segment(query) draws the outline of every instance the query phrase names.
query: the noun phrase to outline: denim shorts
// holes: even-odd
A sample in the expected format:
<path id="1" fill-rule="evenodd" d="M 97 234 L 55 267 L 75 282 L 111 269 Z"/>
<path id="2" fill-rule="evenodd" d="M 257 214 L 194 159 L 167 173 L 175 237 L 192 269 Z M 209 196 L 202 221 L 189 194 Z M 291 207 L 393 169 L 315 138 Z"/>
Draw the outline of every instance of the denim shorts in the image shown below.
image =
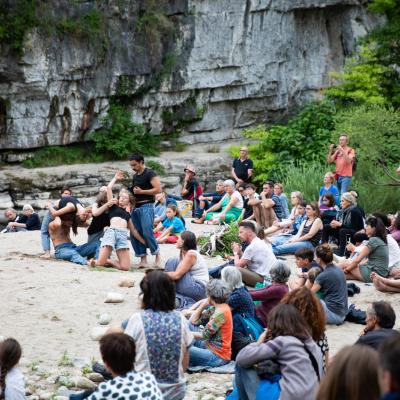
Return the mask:
<path id="1" fill-rule="evenodd" d="M 116 250 L 125 249 L 129 249 L 128 238 L 127 229 L 121 229 L 109 227 L 104 233 L 103 237 L 101 239 L 101 247 L 105 246 L 109 246 Z"/>

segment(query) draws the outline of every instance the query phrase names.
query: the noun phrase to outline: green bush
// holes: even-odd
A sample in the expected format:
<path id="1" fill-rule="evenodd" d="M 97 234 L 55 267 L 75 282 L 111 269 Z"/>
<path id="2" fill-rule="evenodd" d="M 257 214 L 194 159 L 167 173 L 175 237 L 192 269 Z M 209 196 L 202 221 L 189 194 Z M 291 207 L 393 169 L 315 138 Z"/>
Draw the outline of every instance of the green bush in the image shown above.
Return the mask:
<path id="1" fill-rule="evenodd" d="M 354 104 L 375 104 L 382 105 L 386 103 L 384 84 L 384 76 L 389 72 L 389 68 L 381 64 L 377 55 L 377 46 L 374 42 L 361 47 L 360 52 L 346 62 L 343 72 L 332 72 L 331 76 L 338 79 L 341 84 L 330 88 L 326 89 L 324 93 L 327 98 L 335 101 L 342 107 Z"/>
<path id="2" fill-rule="evenodd" d="M 287 195 L 294 191 L 300 191 L 307 201 L 318 201 L 320 187 L 323 186 L 323 176 L 328 172 L 335 169 L 323 162 L 317 161 L 313 161 L 297 165 L 293 163 L 288 164 L 284 170 L 276 175 L 275 179 L 284 185 L 284 190 Z"/>
<path id="3" fill-rule="evenodd" d="M 281 170 L 286 170 L 287 164 L 291 162 L 295 163 L 316 160 L 323 160 L 326 156 L 327 148 L 334 125 L 335 108 L 330 102 L 315 102 L 306 106 L 298 115 L 293 118 L 285 125 L 276 125 L 268 129 L 262 126 L 255 128 L 244 130 L 244 136 L 250 139 L 259 141 L 259 143 L 249 145 L 249 157 L 253 160 L 255 169 L 254 181 L 259 183 L 268 178 L 272 177 Z"/>
<path id="4" fill-rule="evenodd" d="M 352 183 L 352 188 L 356 190 L 359 195 L 359 203 L 364 209 L 366 213 L 371 213 L 377 211 L 388 213 L 394 213 L 399 210 L 400 186 L 388 186 L 392 183 L 381 168 L 377 168 L 367 160 L 361 160 L 357 168 L 357 171 Z"/>
<path id="5" fill-rule="evenodd" d="M 101 152 L 105 151 L 113 154 L 118 159 L 126 158 L 130 153 L 140 153 L 146 155 L 153 155 L 157 154 L 155 137 L 147 132 L 144 126 L 133 122 L 131 118 L 131 113 L 123 106 L 116 104 L 111 104 L 106 117 L 102 121 L 103 128 L 91 135 L 95 145 L 96 151 Z"/>

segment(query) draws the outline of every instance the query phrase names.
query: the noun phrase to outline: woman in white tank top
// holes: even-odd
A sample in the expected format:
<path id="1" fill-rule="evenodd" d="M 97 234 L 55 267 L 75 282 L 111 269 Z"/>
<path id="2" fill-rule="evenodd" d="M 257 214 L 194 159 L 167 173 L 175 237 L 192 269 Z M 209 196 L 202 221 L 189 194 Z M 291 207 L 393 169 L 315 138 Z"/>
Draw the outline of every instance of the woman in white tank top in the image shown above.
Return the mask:
<path id="1" fill-rule="evenodd" d="M 167 261 L 165 268 L 165 272 L 175 281 L 177 298 L 177 308 L 184 308 L 206 297 L 206 285 L 209 280 L 208 268 L 202 255 L 197 250 L 197 242 L 196 237 L 193 232 L 188 231 L 184 231 L 178 240 L 177 247 L 181 249 L 179 258 L 172 258 Z"/>

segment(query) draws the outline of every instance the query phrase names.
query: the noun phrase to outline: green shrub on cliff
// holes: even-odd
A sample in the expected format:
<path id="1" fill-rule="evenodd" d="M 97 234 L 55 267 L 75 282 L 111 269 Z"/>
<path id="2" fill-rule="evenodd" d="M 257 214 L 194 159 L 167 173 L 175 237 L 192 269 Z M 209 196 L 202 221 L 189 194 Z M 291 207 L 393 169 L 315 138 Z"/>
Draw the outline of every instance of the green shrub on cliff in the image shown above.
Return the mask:
<path id="1" fill-rule="evenodd" d="M 125 158 L 132 153 L 140 153 L 146 155 L 153 155 L 157 154 L 155 137 L 149 134 L 143 125 L 133 122 L 131 114 L 124 106 L 118 104 L 112 103 L 109 108 L 107 116 L 102 121 L 103 128 L 93 134 L 91 138 L 94 140 L 96 152 L 109 152 L 114 155 L 117 159 L 121 159 Z"/>

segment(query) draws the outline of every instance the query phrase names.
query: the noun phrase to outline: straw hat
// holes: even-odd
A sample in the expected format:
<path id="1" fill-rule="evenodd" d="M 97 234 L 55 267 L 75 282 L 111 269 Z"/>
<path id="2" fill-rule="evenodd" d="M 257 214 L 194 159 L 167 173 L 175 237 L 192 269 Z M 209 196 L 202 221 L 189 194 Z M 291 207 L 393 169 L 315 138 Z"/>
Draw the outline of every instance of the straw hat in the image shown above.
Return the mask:
<path id="1" fill-rule="evenodd" d="M 194 174 L 192 175 L 196 175 L 196 171 L 194 167 L 195 166 L 189 165 L 188 164 L 184 170 L 185 174 L 186 172 L 190 172 Z"/>

